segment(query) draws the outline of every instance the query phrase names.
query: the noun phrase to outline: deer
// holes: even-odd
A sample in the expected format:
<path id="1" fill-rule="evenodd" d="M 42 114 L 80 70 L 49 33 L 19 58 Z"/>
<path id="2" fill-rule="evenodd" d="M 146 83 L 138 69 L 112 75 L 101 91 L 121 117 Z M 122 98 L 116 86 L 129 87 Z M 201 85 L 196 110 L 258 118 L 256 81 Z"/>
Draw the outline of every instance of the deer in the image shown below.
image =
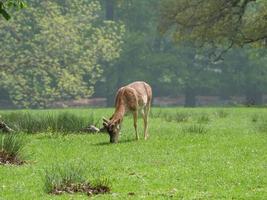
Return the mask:
<path id="1" fill-rule="evenodd" d="M 118 89 L 115 100 L 115 110 L 112 116 L 108 120 L 103 117 L 103 127 L 108 133 L 110 137 L 110 143 L 118 143 L 119 135 L 123 119 L 126 113 L 133 113 L 133 118 L 136 140 L 139 140 L 138 130 L 137 129 L 137 125 L 138 113 L 141 112 L 143 118 L 144 124 L 144 138 L 146 141 L 149 135 L 148 132 L 148 117 L 151 105 L 152 97 L 152 90 L 149 84 L 142 81 L 138 81 L 131 83 Z"/>

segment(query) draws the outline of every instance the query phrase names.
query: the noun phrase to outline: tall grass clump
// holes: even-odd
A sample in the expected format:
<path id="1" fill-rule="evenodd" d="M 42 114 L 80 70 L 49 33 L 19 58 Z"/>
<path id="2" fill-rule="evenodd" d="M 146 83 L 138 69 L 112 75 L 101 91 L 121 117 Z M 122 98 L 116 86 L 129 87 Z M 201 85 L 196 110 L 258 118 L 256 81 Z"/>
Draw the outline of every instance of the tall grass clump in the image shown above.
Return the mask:
<path id="1" fill-rule="evenodd" d="M 209 114 L 205 113 L 202 113 L 198 115 L 197 120 L 198 123 L 207 123 L 211 120 Z"/>
<path id="2" fill-rule="evenodd" d="M 191 133 L 204 134 L 208 132 L 208 128 L 205 125 L 201 124 L 189 124 L 191 125 L 186 125 L 182 127 L 182 132 L 185 133 Z"/>
<path id="3" fill-rule="evenodd" d="M 161 109 L 158 111 L 154 111 L 153 109 L 150 113 L 150 118 L 160 118 L 161 117 L 163 113 Z"/>
<path id="4" fill-rule="evenodd" d="M 217 110 L 215 113 L 216 116 L 220 118 L 225 118 L 230 114 L 224 110 Z"/>
<path id="5" fill-rule="evenodd" d="M 54 164 L 49 168 L 45 169 L 45 173 L 44 188 L 47 193 L 52 194 L 72 193 L 78 192 L 85 193 L 90 196 L 90 195 L 107 193 L 110 191 L 109 182 L 106 178 L 103 182 L 100 178 L 98 181 L 92 182 L 87 181 L 85 169 L 83 164 L 79 162 L 67 162 L 62 164 Z"/>
<path id="6" fill-rule="evenodd" d="M 260 120 L 260 116 L 257 114 L 253 114 L 251 117 L 251 121 L 254 122 L 254 123 L 259 121 Z"/>
<path id="7" fill-rule="evenodd" d="M 160 118 L 168 122 L 186 122 L 190 119 L 191 115 L 191 114 L 184 112 L 178 112 L 174 113 L 170 112 L 162 112 L 161 110 L 157 112 L 152 114 L 152 118 Z"/>
<path id="8" fill-rule="evenodd" d="M 182 112 L 178 112 L 173 115 L 175 116 L 173 116 L 175 121 L 178 122 L 185 122 L 189 121 L 189 120 L 191 116 L 189 113 Z"/>
<path id="9" fill-rule="evenodd" d="M 23 161 L 22 151 L 25 146 L 26 142 L 26 140 L 24 136 L 20 134 L 2 134 L 0 138 L 1 138 L 0 149 L 0 164 L 14 164 L 19 165 L 24 163 L 26 161 Z"/>
<path id="10" fill-rule="evenodd" d="M 92 112 L 88 117 L 81 116 L 68 112 L 59 112 L 55 113 L 51 112 L 44 113 L 22 112 L 12 112 L 10 113 L 6 113 L 2 114 L 2 119 L 14 129 L 21 132 L 30 133 L 35 133 L 48 131 L 55 132 L 79 132 L 83 128 L 89 124 L 95 124 L 95 120 Z"/>
<path id="11" fill-rule="evenodd" d="M 252 122 L 254 122 L 254 127 L 256 131 L 260 132 L 267 133 L 267 120 L 266 116 L 262 116 L 262 117 L 255 118 L 258 120 Z M 253 121 L 253 118 L 252 119 Z"/>

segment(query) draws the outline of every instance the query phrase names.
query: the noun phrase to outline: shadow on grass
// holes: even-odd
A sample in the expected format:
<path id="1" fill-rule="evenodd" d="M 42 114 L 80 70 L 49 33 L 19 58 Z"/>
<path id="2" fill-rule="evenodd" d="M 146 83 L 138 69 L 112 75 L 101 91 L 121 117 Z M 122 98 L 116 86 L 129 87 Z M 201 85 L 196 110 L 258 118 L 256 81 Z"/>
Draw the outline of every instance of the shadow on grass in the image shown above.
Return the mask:
<path id="1" fill-rule="evenodd" d="M 128 143 L 135 142 L 138 140 L 134 139 L 128 139 L 120 141 L 117 143 L 111 143 L 107 141 L 106 142 L 102 142 L 94 144 L 96 146 L 103 146 L 110 145 L 119 144 Z"/>

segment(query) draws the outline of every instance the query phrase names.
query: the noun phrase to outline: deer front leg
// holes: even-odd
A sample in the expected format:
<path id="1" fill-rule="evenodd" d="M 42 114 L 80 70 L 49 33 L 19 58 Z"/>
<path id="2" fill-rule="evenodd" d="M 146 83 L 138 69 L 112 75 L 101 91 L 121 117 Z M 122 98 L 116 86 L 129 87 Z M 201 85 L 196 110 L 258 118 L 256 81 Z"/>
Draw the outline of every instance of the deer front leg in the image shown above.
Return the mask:
<path id="1" fill-rule="evenodd" d="M 136 140 L 139 140 L 139 137 L 137 129 L 137 125 L 138 115 L 138 111 L 134 111 L 133 114 L 134 121 L 134 125 L 136 136 Z"/>

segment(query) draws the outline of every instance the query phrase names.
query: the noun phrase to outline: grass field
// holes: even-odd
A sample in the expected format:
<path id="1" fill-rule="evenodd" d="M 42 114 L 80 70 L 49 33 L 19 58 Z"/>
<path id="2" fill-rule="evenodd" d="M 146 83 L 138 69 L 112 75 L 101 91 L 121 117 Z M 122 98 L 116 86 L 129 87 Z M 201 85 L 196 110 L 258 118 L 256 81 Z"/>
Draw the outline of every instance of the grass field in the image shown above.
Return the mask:
<path id="1" fill-rule="evenodd" d="M 141 140 L 136 141 L 131 116 L 125 117 L 119 144 L 109 144 L 109 137 L 105 134 L 85 134 L 74 132 L 88 123 L 98 124 L 102 116 L 109 117 L 114 109 L 79 109 L 19 111 L 1 111 L 2 118 L 14 127 L 28 133 L 26 135 L 27 143 L 22 153 L 23 157 L 27 160 L 27 164 L 18 166 L 0 165 L 0 200 L 30 199 L 86 199 L 90 198 L 99 199 L 172 199 L 267 199 L 267 108 L 197 108 L 193 109 L 177 108 L 153 108 L 149 124 L 150 138 L 145 142 L 143 138 L 143 124 L 140 117 L 138 128 Z M 73 163 L 83 169 L 82 177 L 87 180 L 105 180 L 111 187 L 111 193 L 89 197 L 85 194 L 72 194 L 54 195 L 46 193 L 46 175 L 51 167 L 56 170 L 67 163 Z"/>

